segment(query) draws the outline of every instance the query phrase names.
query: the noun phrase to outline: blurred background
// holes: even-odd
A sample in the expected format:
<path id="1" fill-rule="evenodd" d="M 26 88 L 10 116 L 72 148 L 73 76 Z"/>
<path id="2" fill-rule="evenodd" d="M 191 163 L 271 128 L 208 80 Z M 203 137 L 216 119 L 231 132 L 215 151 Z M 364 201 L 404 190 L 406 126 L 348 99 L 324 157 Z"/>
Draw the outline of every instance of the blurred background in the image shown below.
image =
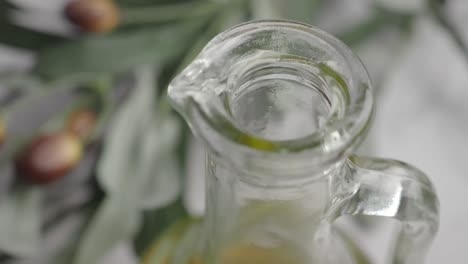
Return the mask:
<path id="1" fill-rule="evenodd" d="M 365 154 L 402 160 L 415 165 L 428 174 L 437 189 L 441 204 L 441 228 L 426 263 L 465 263 L 468 258 L 468 210 L 467 201 L 468 177 L 465 172 L 468 153 L 468 2 L 464 0 L 216 0 L 0 0 L 0 263 L 66 263 L 79 264 L 102 263 L 140 263 L 140 258 L 169 224 L 186 215 L 202 216 L 204 211 L 203 146 L 193 138 L 181 119 L 171 109 L 166 100 L 165 91 L 171 78 L 193 59 L 213 36 L 231 26 L 250 20 L 272 18 L 285 18 L 309 23 L 333 34 L 344 41 L 359 55 L 370 72 L 377 98 L 377 114 L 368 138 L 359 151 Z M 342 218 L 339 225 L 351 231 L 353 238 L 361 244 L 369 263 L 386 263 L 397 225 L 391 221 L 366 218 L 354 219 Z"/>

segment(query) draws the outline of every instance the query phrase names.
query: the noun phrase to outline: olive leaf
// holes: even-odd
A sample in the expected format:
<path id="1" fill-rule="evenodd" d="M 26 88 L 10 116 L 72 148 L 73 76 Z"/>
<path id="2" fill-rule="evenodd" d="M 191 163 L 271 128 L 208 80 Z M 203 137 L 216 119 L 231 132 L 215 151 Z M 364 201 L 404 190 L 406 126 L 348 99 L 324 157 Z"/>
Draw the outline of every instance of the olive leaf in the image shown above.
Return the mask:
<path id="1" fill-rule="evenodd" d="M 105 148 L 98 167 L 98 181 L 106 193 L 111 194 L 118 193 L 127 186 L 121 186 L 125 184 L 127 179 L 136 175 L 135 170 L 136 169 L 135 162 L 138 162 L 141 149 L 141 136 L 145 131 L 146 125 L 152 122 L 153 106 L 153 102 L 155 95 L 154 78 L 150 72 L 140 73 L 137 78 L 137 83 L 133 93 L 124 106 L 120 109 L 109 133 L 105 139 Z"/>
<path id="2" fill-rule="evenodd" d="M 306 23 L 312 23 L 313 21 L 314 16 L 319 12 L 322 1 L 318 0 L 295 0 L 295 4 L 291 4 L 287 5 L 286 9 L 287 13 L 287 18 Z M 285 1 L 282 3 L 286 3 Z"/>
<path id="3" fill-rule="evenodd" d="M 117 244 L 122 241 L 132 239 L 140 225 L 140 210 L 148 208 L 152 209 L 166 206 L 178 197 L 180 190 L 180 172 L 178 168 L 177 160 L 174 156 L 175 150 L 180 134 L 180 127 L 178 121 L 163 111 L 159 111 L 158 116 L 155 116 L 156 83 L 155 72 L 152 67 L 147 66 L 136 70 L 136 86 L 131 96 L 118 113 L 111 130 L 111 132 L 105 140 L 105 148 L 98 167 L 98 180 L 107 195 L 105 200 L 97 212 L 81 241 L 74 264 L 82 264 L 95 263 Z"/>
<path id="4" fill-rule="evenodd" d="M 134 240 L 134 247 L 138 255 L 141 256 L 144 254 L 153 241 L 163 233 L 170 226 L 177 220 L 183 218 L 188 217 L 188 215 L 181 199 L 178 200 L 163 208 L 159 209 L 151 210 L 147 210 L 143 212 L 143 216 L 142 225 L 137 235 Z"/>
<path id="5" fill-rule="evenodd" d="M 289 1 L 277 0 L 258 0 L 254 1 L 251 1 L 252 9 L 253 14 L 256 19 L 289 19 L 298 21 L 306 23 L 311 23 L 313 18 L 318 11 L 320 6 L 321 2 L 320 0 L 295 0 L 293 4 Z"/>
<path id="6" fill-rule="evenodd" d="M 162 120 L 149 129 L 142 138 L 145 143 L 142 147 L 143 152 L 140 160 L 136 165 L 138 168 L 137 172 L 142 179 L 139 187 L 140 199 L 140 207 L 146 209 L 159 208 L 168 204 L 176 199 L 180 193 L 181 177 L 181 173 L 177 158 L 174 153 L 174 146 L 176 146 L 180 137 L 180 125 L 178 121 L 172 117 L 167 117 L 167 119 Z"/>
<path id="7" fill-rule="evenodd" d="M 33 51 L 36 51 L 46 46 L 64 39 L 62 37 L 47 33 L 43 32 L 36 31 L 16 24 L 10 19 L 12 12 L 20 10 L 18 9 L 20 8 L 13 3 L 9 1 L 0 1 L 0 44 L 11 46 L 17 48 L 21 48 Z"/>
<path id="8" fill-rule="evenodd" d="M 95 76 L 127 70 L 137 66 L 155 62 L 160 63 L 165 63 L 183 54 L 185 49 L 190 45 L 191 41 L 205 21 L 205 19 L 194 19 L 188 21 L 166 25 L 139 28 L 134 30 L 120 31 L 110 35 L 98 36 L 92 36 L 76 40 L 68 41 L 55 45 L 48 46 L 38 53 L 38 62 L 35 67 L 34 71 L 43 76 L 48 78 L 57 79 L 68 77 L 85 76 Z"/>
<path id="9" fill-rule="evenodd" d="M 143 6 L 159 4 L 179 3 L 182 2 L 191 2 L 195 0 L 115 0 L 116 3 L 121 6 Z"/>
<path id="10" fill-rule="evenodd" d="M 0 1 L 0 20 L 6 20 L 3 18 L 6 18 L 10 12 L 14 10 L 18 10 L 18 7 L 14 4 L 7 0 L 3 0 L 5 1 Z"/>
<path id="11" fill-rule="evenodd" d="M 116 195 L 107 197 L 102 203 L 84 234 L 78 247 L 76 256 L 72 262 L 74 264 L 83 264 L 96 263 L 118 244 L 132 236 L 138 229 L 140 219 L 137 208 L 134 203 L 134 200 L 124 194 L 122 195 Z"/>
<path id="12" fill-rule="evenodd" d="M 211 1 L 194 1 L 196 2 L 178 3 L 174 3 L 162 5 L 148 5 L 140 7 L 121 8 L 121 12 L 123 15 L 120 24 L 122 26 L 128 25 L 158 23 L 165 23 L 180 20 L 178 21 L 201 17 L 208 17 L 214 15 L 221 5 Z"/>
<path id="13" fill-rule="evenodd" d="M 142 264 L 163 264 L 167 263 L 167 260 L 171 258 L 176 250 L 178 245 L 183 237 L 187 229 L 192 224 L 189 219 L 183 219 L 185 220 L 180 220 L 171 226 L 162 234 L 160 238 L 153 242 L 153 243 L 146 253 L 142 260 Z"/>
<path id="14" fill-rule="evenodd" d="M 455 20 L 450 16 L 446 10 L 446 6 L 441 1 L 435 0 L 428 0 L 428 4 L 431 15 L 433 16 L 436 22 L 438 22 L 441 27 L 447 32 L 449 36 L 454 42 L 460 50 L 467 61 L 468 61 L 468 35 L 466 39 L 460 30 L 456 26 Z"/>
<path id="15" fill-rule="evenodd" d="M 82 235 L 89 220 L 96 208 L 97 202 L 93 202 L 81 207 L 80 207 L 66 214 L 57 221 L 55 221 L 53 227 L 49 228 L 46 228 L 43 240 L 43 247 L 41 250 L 41 256 L 37 259 L 35 263 L 54 264 L 59 264 L 70 263 L 72 262 L 76 247 L 78 245 L 79 239 Z"/>
<path id="16" fill-rule="evenodd" d="M 14 48 L 21 48 L 34 51 L 37 51 L 49 45 L 62 41 L 64 39 L 61 37 L 42 32 L 32 30 L 12 23 L 4 19 L 0 18 L 0 44 L 16 47 Z"/>
<path id="17" fill-rule="evenodd" d="M 388 27 L 399 26 L 403 28 L 408 28 L 412 21 L 413 21 L 414 15 L 410 14 L 396 12 L 388 10 L 384 8 L 379 7 L 375 13 L 366 20 L 352 28 L 347 31 L 337 34 L 337 37 L 348 45 L 351 46 L 356 46 L 362 43 L 375 34 L 380 31 Z"/>
<path id="18" fill-rule="evenodd" d="M 39 187 L 31 186 L 20 186 L 7 196 L 0 198 L 0 251 L 19 257 L 34 257 L 39 253 L 40 243 L 41 205 L 42 191 Z"/>
<path id="19" fill-rule="evenodd" d="M 106 138 L 106 147 L 98 168 L 98 180 L 102 187 L 109 195 L 118 194 L 122 192 L 129 192 L 128 179 L 132 182 L 138 206 L 142 208 L 153 208 L 163 206 L 176 199 L 179 193 L 180 177 L 177 160 L 174 156 L 176 146 L 181 135 L 181 128 L 178 120 L 168 112 L 161 111 L 156 115 L 155 95 L 156 90 L 154 72 L 149 68 L 139 69 L 136 76 L 137 82 L 136 89 L 127 103 L 120 111 L 112 129 L 112 133 Z"/>

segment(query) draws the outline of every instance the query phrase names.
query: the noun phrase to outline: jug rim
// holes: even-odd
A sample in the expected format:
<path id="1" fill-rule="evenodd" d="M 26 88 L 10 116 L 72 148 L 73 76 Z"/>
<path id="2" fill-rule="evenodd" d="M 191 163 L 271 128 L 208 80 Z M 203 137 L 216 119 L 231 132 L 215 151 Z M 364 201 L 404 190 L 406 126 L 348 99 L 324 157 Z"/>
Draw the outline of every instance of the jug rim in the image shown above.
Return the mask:
<path id="1" fill-rule="evenodd" d="M 328 124 L 305 136 L 286 140 L 274 140 L 258 137 L 240 128 L 231 120 L 214 108 L 202 107 L 197 101 L 197 95 L 189 96 L 190 100 L 184 103 L 195 107 L 190 107 L 189 113 L 182 113 L 187 119 L 187 115 L 197 115 L 204 124 L 195 124 L 189 123 L 196 133 L 202 136 L 211 148 L 213 148 L 209 141 L 214 137 L 228 140 L 231 145 L 252 153 L 260 153 L 261 157 L 270 156 L 284 156 L 284 154 L 303 154 L 307 156 L 316 155 L 324 155 L 333 160 L 348 154 L 347 150 L 358 144 L 368 128 L 373 115 L 373 98 L 369 75 L 360 59 L 342 41 L 322 30 L 304 23 L 287 20 L 254 20 L 233 27 L 219 34 L 208 43 L 195 60 L 199 59 L 209 53 L 215 51 L 218 47 L 233 39 L 242 37 L 262 30 L 275 29 L 292 30 L 315 37 L 333 48 L 344 60 L 348 69 L 353 75 L 346 80 L 351 92 L 355 93 L 346 108 L 343 116 L 336 120 L 332 124 Z M 181 112 L 180 106 L 174 100 L 172 95 L 176 92 L 171 82 L 168 92 L 172 104 Z M 206 127 L 210 130 L 211 134 L 203 134 Z M 179 75 L 185 75 L 185 70 Z M 222 149 L 215 149 L 217 153 Z M 200 125 L 204 127 L 200 130 Z"/>

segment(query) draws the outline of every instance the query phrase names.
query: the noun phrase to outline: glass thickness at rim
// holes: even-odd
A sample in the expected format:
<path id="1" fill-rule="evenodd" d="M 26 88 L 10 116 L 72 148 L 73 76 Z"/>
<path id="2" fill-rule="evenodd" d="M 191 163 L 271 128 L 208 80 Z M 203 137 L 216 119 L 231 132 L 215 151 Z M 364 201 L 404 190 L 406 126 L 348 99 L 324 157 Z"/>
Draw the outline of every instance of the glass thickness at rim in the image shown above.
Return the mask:
<path id="1" fill-rule="evenodd" d="M 238 127 L 232 118 L 214 105 L 206 102 L 206 99 L 200 100 L 198 96 L 192 96 L 189 101 L 185 101 L 186 115 L 193 111 L 199 116 L 208 127 L 221 138 L 227 139 L 245 151 L 261 152 L 268 155 L 272 155 L 280 153 L 309 153 L 318 151 L 323 154 L 340 153 L 357 143 L 368 127 L 373 113 L 373 100 L 371 90 L 371 86 L 367 72 L 359 59 L 344 43 L 327 33 L 311 26 L 297 22 L 278 20 L 263 20 L 243 23 L 220 34 L 208 43 L 199 56 L 194 60 L 202 60 L 209 63 L 211 59 L 216 61 L 216 54 L 221 46 L 234 46 L 238 43 L 249 39 L 249 37 L 266 31 L 279 32 L 290 34 L 299 34 L 305 39 L 310 36 L 308 45 L 317 47 L 324 46 L 333 50 L 341 63 L 340 67 L 344 68 L 350 73 L 341 79 L 351 100 L 347 100 L 343 116 L 325 124 L 306 136 L 285 140 L 273 140 L 260 137 Z M 173 88 L 178 84 L 170 83 L 169 94 L 172 101 L 177 101 L 176 88 Z M 323 63 L 323 70 L 340 78 L 340 73 Z M 180 110 L 180 103 L 173 102 L 174 106 Z M 187 74 L 185 69 L 180 75 Z M 196 128 L 198 124 L 193 124 Z"/>

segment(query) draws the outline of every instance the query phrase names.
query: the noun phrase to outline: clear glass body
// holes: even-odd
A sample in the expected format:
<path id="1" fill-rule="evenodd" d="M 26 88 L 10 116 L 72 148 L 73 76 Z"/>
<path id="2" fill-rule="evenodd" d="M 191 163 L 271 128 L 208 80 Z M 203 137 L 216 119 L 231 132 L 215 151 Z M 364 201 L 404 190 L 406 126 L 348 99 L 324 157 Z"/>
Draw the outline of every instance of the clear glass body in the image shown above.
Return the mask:
<path id="1" fill-rule="evenodd" d="M 208 155 L 207 165 L 208 171 L 207 189 L 208 201 L 207 215 L 205 216 L 204 229 L 207 238 L 205 247 L 202 252 L 204 263 L 243 264 L 274 264 L 293 263 L 297 264 L 320 263 L 354 263 L 353 256 L 333 232 L 332 225 L 323 217 L 332 198 L 330 186 L 331 182 L 337 175 L 336 171 L 327 172 L 326 175 L 318 175 L 314 180 L 306 181 L 289 186 L 265 186 L 241 180 L 244 176 L 249 177 L 245 172 L 236 171 L 219 161 L 215 157 Z"/>
<path id="2" fill-rule="evenodd" d="M 178 256 L 172 263 L 198 262 L 213 264 L 287 264 L 304 264 L 357 263 L 354 255 L 333 229 L 333 221 L 343 215 L 369 215 L 395 218 L 403 223 L 394 254 L 393 263 L 423 263 L 425 253 L 438 229 L 438 204 L 437 197 L 428 178 L 416 168 L 398 161 L 355 156 L 351 153 L 363 138 L 372 118 L 373 102 L 371 86 L 366 70 L 359 60 L 343 43 L 326 33 L 304 24 L 284 21 L 258 21 L 241 25 L 222 33 L 210 42 L 196 59 L 171 82 L 168 93 L 173 105 L 186 119 L 194 133 L 207 144 L 207 212 L 198 232 L 193 231 L 184 242 L 184 257 Z"/>

